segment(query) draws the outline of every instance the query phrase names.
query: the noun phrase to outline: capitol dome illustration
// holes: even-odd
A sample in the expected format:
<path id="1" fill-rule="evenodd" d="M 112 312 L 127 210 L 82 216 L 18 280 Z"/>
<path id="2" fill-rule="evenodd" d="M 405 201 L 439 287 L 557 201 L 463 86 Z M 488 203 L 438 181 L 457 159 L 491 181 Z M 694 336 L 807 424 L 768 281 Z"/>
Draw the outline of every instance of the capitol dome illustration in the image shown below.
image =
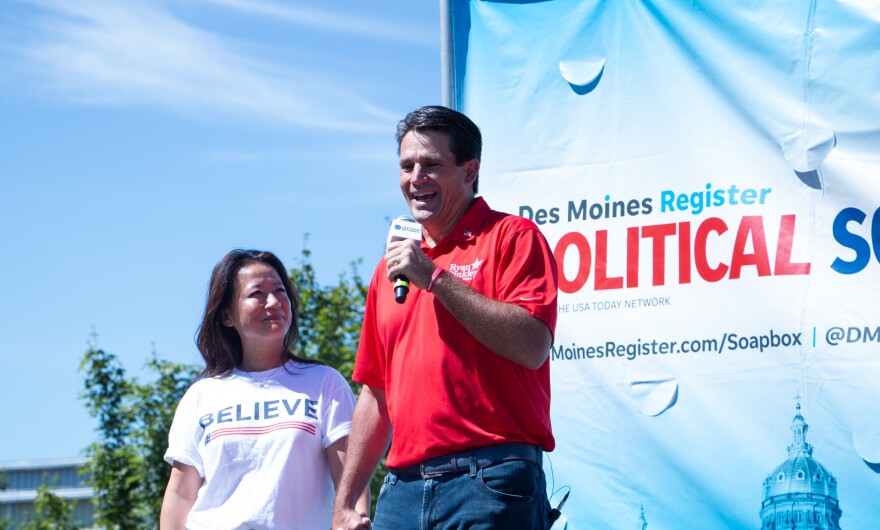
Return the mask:
<path id="1" fill-rule="evenodd" d="M 795 415 L 790 428 L 793 434 L 793 443 L 787 447 L 789 457 L 766 477 L 763 483 L 763 500 L 760 514 L 762 522 L 762 530 L 807 530 L 840 530 L 839 522 L 842 512 L 839 506 L 836 478 L 816 460 L 812 457 L 813 447 L 806 440 L 808 426 L 800 412 L 801 407 L 798 399 Z"/>

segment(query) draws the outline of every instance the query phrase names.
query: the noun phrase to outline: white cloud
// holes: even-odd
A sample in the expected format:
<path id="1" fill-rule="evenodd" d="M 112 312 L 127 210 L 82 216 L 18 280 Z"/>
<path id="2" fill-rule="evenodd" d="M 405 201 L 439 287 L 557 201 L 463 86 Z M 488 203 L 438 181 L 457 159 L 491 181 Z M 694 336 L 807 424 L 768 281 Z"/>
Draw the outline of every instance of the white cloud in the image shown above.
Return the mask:
<path id="1" fill-rule="evenodd" d="M 306 26 L 387 41 L 425 46 L 438 46 L 436 33 L 418 28 L 411 28 L 402 24 L 395 24 L 380 18 L 361 16 L 350 16 L 334 12 L 257 0 L 204 0 L 204 1 L 240 11 Z"/>
<path id="2" fill-rule="evenodd" d="M 289 64 L 272 63 L 247 55 L 241 43 L 187 24 L 163 8 L 163 4 L 129 0 L 125 2 L 34 0 L 34 31 L 14 47 L 25 60 L 29 71 L 48 83 L 53 91 L 79 103 L 102 104 L 149 104 L 180 109 L 244 114 L 281 123 L 338 130 L 387 132 L 396 120 L 396 114 L 381 108 L 367 100 L 348 84 L 334 79 L 334 73 L 303 70 Z"/>
<path id="3" fill-rule="evenodd" d="M 253 150 L 228 149 L 224 150 L 218 150 L 208 153 L 208 160 L 219 163 L 264 163 L 276 163 L 280 162 L 291 163 L 300 163 L 304 161 L 323 161 L 327 159 L 327 153 L 319 150 L 292 149 L 286 150 Z M 397 164 L 394 141 L 386 134 L 390 138 L 387 142 L 374 145 L 349 145 L 337 146 L 333 154 L 334 160 L 343 160 L 355 162 L 367 162 L 385 164 L 391 164 L 394 169 Z"/>

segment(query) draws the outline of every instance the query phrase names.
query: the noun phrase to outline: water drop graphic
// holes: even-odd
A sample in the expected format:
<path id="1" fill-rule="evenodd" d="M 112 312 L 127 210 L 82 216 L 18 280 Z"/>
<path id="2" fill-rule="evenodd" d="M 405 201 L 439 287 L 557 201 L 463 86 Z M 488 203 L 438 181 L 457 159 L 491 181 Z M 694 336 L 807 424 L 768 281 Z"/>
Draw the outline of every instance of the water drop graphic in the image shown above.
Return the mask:
<path id="1" fill-rule="evenodd" d="M 666 380 L 633 382 L 630 387 L 631 395 L 638 406 L 638 411 L 647 416 L 658 416 L 670 408 L 676 403 L 678 394 L 678 382 L 674 379 Z"/>
<path id="2" fill-rule="evenodd" d="M 854 427 L 852 434 L 853 445 L 857 453 L 866 463 L 876 465 L 880 464 L 880 415 L 871 421 L 866 422 L 861 425 Z"/>
<path id="3" fill-rule="evenodd" d="M 566 60 L 560 61 L 559 66 L 560 72 L 562 76 L 571 86 L 574 91 L 581 95 L 585 94 L 593 90 L 598 84 L 604 71 L 605 61 L 605 57 L 597 59 L 589 60 Z"/>
<path id="4" fill-rule="evenodd" d="M 807 174 L 818 169 L 821 164 L 836 145 L 836 135 L 832 130 L 819 126 L 809 126 L 781 139 L 781 146 L 784 158 L 791 168 L 800 174 Z"/>

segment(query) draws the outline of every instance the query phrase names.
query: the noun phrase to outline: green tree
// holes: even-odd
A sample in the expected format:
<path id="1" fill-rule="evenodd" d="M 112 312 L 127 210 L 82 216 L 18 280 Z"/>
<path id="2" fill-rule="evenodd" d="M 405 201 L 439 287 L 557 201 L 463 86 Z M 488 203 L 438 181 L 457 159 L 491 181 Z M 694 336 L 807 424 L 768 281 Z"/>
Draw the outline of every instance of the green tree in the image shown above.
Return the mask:
<path id="1" fill-rule="evenodd" d="M 7 530 L 10 526 L 10 518 L 3 516 L 5 517 L 0 517 L 0 530 Z M 7 487 L 7 479 L 5 473 L 0 473 L 0 491 L 4 491 Z"/>
<path id="2" fill-rule="evenodd" d="M 96 347 L 92 340 L 85 355 L 80 369 L 86 372 L 85 389 L 82 395 L 91 414 L 98 419 L 98 440 L 88 447 L 90 482 L 94 489 L 96 501 L 96 520 L 98 525 L 109 529 L 130 530 L 157 527 L 162 498 L 171 468 L 163 460 L 167 436 L 177 403 L 198 373 L 194 367 L 159 360 L 154 351 L 145 368 L 157 375 L 154 381 L 142 384 L 135 378 L 126 378 L 124 370 L 116 356 Z"/>
<path id="3" fill-rule="evenodd" d="M 360 386 L 351 379 L 358 346 L 368 286 L 357 272 L 360 260 L 351 264 L 349 272 L 340 274 L 336 285 L 322 286 L 317 282 L 314 269 L 310 262 L 311 252 L 304 248 L 299 267 L 291 270 L 291 280 L 300 292 L 301 304 L 299 315 L 300 335 L 298 350 L 302 355 L 320 359 L 337 369 L 350 383 L 355 394 L 359 394 Z M 371 513 L 375 513 L 375 504 L 387 469 L 383 458 L 370 483 L 372 498 Z"/>
<path id="4" fill-rule="evenodd" d="M 177 404 L 200 370 L 196 366 L 177 364 L 160 360 L 154 351 L 145 368 L 157 377 L 150 382 L 140 383 L 134 378 L 127 378 L 116 356 L 97 348 L 93 338 L 79 368 L 85 372 L 85 389 L 82 395 L 91 414 L 98 419 L 98 440 L 86 449 L 90 459 L 89 470 L 97 501 L 96 516 L 98 525 L 111 529 L 125 530 L 156 527 L 170 468 L 163 458 L 167 445 L 167 436 Z M 341 274 L 336 285 L 319 285 L 310 261 L 311 252 L 304 248 L 299 266 L 290 271 L 290 276 L 300 293 L 301 303 L 299 315 L 300 338 L 296 351 L 301 355 L 319 359 L 334 367 L 350 382 L 357 350 L 367 288 L 358 272 L 359 262 L 352 263 L 349 271 Z M 383 461 L 371 482 L 374 505 L 386 471 Z M 360 386 L 351 383 L 356 394 Z"/>
<path id="5" fill-rule="evenodd" d="M 38 487 L 34 504 L 35 516 L 18 526 L 18 530 L 74 530 L 78 528 L 73 521 L 70 514 L 74 509 L 74 501 L 67 501 L 52 493 L 49 486 L 44 483 Z"/>
<path id="6" fill-rule="evenodd" d="M 90 481 L 95 491 L 96 503 L 96 520 L 99 525 L 112 529 L 134 529 L 140 526 L 142 510 L 138 506 L 137 491 L 139 478 L 137 473 L 139 466 L 136 447 L 129 442 L 132 435 L 134 415 L 131 405 L 132 387 L 126 379 L 124 370 L 115 355 L 96 348 L 92 339 L 79 369 L 86 371 L 85 388 L 83 395 L 90 413 L 98 420 L 98 439 L 85 450 L 89 457 Z"/>
<path id="7" fill-rule="evenodd" d="M 359 261 L 351 264 L 349 272 L 340 274 L 337 285 L 323 286 L 317 282 L 314 269 L 310 261 L 311 252 L 304 248 L 299 267 L 291 270 L 290 277 L 300 294 L 301 303 L 299 313 L 300 338 L 297 346 L 298 354 L 319 359 L 336 368 L 349 381 L 355 393 L 359 392 L 359 385 L 350 382 L 358 345 L 367 288 L 358 272 Z"/>
<path id="8" fill-rule="evenodd" d="M 150 383 L 133 385 L 133 404 L 137 419 L 137 428 L 134 434 L 134 441 L 137 445 L 141 465 L 139 475 L 140 484 L 139 493 L 142 497 L 141 509 L 145 512 L 150 529 L 157 527 L 164 493 L 172 468 L 163 460 L 168 443 L 168 432 L 172 423 L 177 404 L 200 371 L 196 366 L 173 363 L 158 359 L 154 351 L 152 357 L 147 364 L 147 369 L 157 375 Z"/>

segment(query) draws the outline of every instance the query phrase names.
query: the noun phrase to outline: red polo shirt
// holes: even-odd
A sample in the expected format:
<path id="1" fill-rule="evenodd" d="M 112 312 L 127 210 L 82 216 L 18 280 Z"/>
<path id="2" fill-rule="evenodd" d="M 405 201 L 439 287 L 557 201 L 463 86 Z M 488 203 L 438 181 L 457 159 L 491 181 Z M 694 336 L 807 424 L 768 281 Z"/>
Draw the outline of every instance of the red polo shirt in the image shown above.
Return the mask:
<path id="1" fill-rule="evenodd" d="M 539 445 L 548 452 L 555 447 L 549 416 L 550 398 L 549 361 L 534 371 L 494 354 L 471 336 L 432 294 L 411 286 L 405 304 L 396 304 L 384 261 L 380 259 L 370 284 L 353 380 L 384 391 L 394 434 L 386 465 L 398 468 L 416 464 L 432 457 L 483 446 L 514 442 Z M 523 218 L 491 210 L 482 198 L 476 199 L 448 237 L 431 249 L 422 242 L 422 250 L 438 265 L 490 299 L 519 305 L 544 322 L 553 334 L 557 315 L 557 269 L 550 247 L 534 223 Z"/>

